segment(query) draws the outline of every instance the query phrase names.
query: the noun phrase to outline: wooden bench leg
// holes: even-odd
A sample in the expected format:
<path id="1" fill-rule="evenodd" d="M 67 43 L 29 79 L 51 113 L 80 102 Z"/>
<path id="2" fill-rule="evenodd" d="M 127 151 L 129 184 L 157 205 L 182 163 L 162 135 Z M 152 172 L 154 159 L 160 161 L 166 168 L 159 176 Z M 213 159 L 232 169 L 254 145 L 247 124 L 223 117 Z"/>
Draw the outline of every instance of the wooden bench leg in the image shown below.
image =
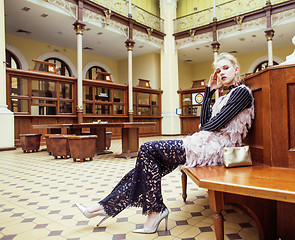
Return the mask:
<path id="1" fill-rule="evenodd" d="M 187 196 L 187 176 L 185 172 L 181 170 L 182 175 L 181 173 L 182 187 L 182 197 L 184 202 L 186 202 Z"/>
<path id="2" fill-rule="evenodd" d="M 217 240 L 224 240 L 224 232 L 223 217 L 221 212 L 224 208 L 224 201 L 223 192 L 220 192 L 212 190 L 208 190 L 208 195 L 210 207 L 214 212 L 213 214 L 213 218 L 215 230 L 215 235 Z"/>

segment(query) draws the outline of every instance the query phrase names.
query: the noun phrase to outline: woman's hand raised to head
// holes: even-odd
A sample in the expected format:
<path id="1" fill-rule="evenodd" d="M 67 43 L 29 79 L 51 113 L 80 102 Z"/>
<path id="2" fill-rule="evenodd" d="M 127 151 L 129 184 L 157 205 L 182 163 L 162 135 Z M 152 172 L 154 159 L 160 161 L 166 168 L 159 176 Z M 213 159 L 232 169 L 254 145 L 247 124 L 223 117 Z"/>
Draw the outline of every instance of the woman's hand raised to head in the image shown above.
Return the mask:
<path id="1" fill-rule="evenodd" d="M 212 73 L 210 77 L 208 86 L 210 87 L 210 90 L 215 90 L 220 88 L 223 87 L 223 84 L 218 84 L 217 80 L 218 76 L 217 75 L 217 71 L 214 71 L 213 75 Z"/>

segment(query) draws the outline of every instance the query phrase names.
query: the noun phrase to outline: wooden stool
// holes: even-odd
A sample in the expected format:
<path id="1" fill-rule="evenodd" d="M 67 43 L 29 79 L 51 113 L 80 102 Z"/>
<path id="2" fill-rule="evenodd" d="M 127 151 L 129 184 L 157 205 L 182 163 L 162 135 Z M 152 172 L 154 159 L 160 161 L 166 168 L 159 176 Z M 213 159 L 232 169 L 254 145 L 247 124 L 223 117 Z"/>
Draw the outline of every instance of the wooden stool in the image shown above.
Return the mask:
<path id="1" fill-rule="evenodd" d="M 111 138 L 112 132 L 106 132 L 106 149 L 109 149 L 111 145 Z"/>
<path id="2" fill-rule="evenodd" d="M 36 151 L 37 152 L 39 150 L 40 146 L 40 142 L 42 134 L 20 134 L 20 140 L 23 152 L 25 153 L 26 152 L 32 151 L 32 152 Z"/>
<path id="3" fill-rule="evenodd" d="M 64 158 L 68 158 L 70 155 L 69 145 L 68 142 L 68 137 L 71 135 L 64 135 L 58 134 L 56 135 L 50 135 L 49 138 L 50 143 L 51 147 L 52 154 L 55 158 L 56 159 L 59 157 Z"/>
<path id="4" fill-rule="evenodd" d="M 52 153 L 52 149 L 51 142 L 49 137 L 52 136 L 57 136 L 61 134 L 46 134 L 44 135 L 46 143 L 46 148 L 47 152 L 51 155 Z"/>
<path id="5" fill-rule="evenodd" d="M 89 160 L 92 160 L 96 152 L 96 143 L 97 135 L 78 135 L 74 136 L 69 136 L 68 139 L 71 157 L 72 157 L 74 162 L 76 159 L 80 159 L 81 163 L 82 162 L 87 158 L 89 158 Z"/>

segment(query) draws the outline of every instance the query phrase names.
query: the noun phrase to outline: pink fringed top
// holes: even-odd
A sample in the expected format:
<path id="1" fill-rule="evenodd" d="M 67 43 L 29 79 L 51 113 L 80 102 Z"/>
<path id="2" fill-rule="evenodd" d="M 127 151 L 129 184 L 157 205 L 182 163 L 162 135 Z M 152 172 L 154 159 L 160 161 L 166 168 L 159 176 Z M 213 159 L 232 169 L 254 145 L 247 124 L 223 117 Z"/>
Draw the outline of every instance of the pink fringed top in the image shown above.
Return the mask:
<path id="1" fill-rule="evenodd" d="M 218 130 L 214 131 L 203 131 L 197 132 L 190 136 L 185 137 L 183 140 L 183 145 L 186 151 L 186 162 L 184 167 L 205 166 L 212 165 L 220 165 L 223 163 L 222 158 L 223 152 L 223 148 L 226 147 L 241 146 L 243 138 L 247 135 L 248 129 L 250 129 L 252 122 L 254 118 L 254 101 L 253 96 L 252 99 L 252 104 L 250 108 L 247 108 L 240 112 L 232 119 L 222 128 Z M 211 119 L 219 113 L 223 106 L 225 106 L 233 93 L 236 89 L 241 88 L 246 88 L 249 92 L 252 95 L 251 90 L 244 85 L 240 85 L 234 89 L 224 96 L 218 98 L 212 109 L 212 114 Z"/>

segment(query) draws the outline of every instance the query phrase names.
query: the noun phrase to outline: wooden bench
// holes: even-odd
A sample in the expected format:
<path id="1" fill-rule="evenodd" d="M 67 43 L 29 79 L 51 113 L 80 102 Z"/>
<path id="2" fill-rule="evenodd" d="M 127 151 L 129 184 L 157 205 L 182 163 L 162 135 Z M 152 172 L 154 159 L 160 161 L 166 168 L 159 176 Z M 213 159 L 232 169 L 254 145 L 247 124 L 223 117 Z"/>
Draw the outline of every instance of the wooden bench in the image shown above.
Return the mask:
<path id="1" fill-rule="evenodd" d="M 186 196 L 186 174 L 192 178 L 200 187 L 208 189 L 210 205 L 214 212 L 214 220 L 216 235 L 216 239 L 223 239 L 223 219 L 220 213 L 225 203 L 237 203 L 245 209 L 253 218 L 257 224 L 260 239 L 276 239 L 276 237 L 283 239 L 295 239 L 295 199 L 294 195 L 295 189 L 295 112 L 294 104 L 295 94 L 295 65 L 281 65 L 267 68 L 246 78 L 245 83 L 252 91 L 254 97 L 255 111 L 255 119 L 244 143 L 250 146 L 252 158 L 255 162 L 255 166 L 227 169 L 222 166 L 185 169 L 182 177 L 184 190 L 183 194 L 184 200 Z"/>
<path id="2" fill-rule="evenodd" d="M 223 166 L 197 167 L 187 168 L 182 170 L 183 184 L 186 184 L 186 173 L 199 187 L 208 189 L 208 195 L 210 208 L 214 211 L 213 215 L 216 239 L 224 239 L 223 217 L 221 212 L 224 208 L 224 203 L 234 203 L 238 204 L 252 216 L 256 223 L 259 235 L 259 239 L 276 239 L 277 230 L 276 222 L 277 206 L 276 201 L 292 203 L 295 203 L 295 169 L 285 168 L 271 167 L 254 162 L 254 165 L 249 167 L 227 168 Z M 184 188 L 183 197 L 186 197 L 186 188 Z M 294 232 L 289 234 L 295 234 L 295 228 Z"/>

